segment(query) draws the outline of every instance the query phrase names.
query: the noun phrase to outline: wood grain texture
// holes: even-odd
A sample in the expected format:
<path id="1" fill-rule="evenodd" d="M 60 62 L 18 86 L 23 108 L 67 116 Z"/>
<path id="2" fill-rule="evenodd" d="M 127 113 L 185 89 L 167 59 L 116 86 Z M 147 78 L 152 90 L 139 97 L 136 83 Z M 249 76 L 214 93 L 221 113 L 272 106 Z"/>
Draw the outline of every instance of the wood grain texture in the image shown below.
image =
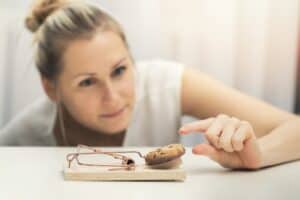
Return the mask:
<path id="1" fill-rule="evenodd" d="M 69 168 L 65 166 L 63 171 L 65 180 L 89 181 L 184 181 L 186 177 L 186 173 L 184 169 L 180 168 L 168 169 L 152 169 L 144 165 L 137 166 L 135 170 L 118 170 L 112 171 L 108 168 L 102 167 L 92 167 L 80 166 L 76 165 Z"/>

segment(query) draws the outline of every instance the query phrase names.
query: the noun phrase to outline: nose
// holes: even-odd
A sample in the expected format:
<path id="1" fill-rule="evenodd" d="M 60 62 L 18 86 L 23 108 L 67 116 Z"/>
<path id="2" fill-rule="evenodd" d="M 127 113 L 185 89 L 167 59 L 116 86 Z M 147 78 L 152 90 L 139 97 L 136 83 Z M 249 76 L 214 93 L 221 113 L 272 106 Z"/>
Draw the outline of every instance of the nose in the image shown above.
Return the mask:
<path id="1" fill-rule="evenodd" d="M 102 97 L 103 103 L 111 105 L 117 104 L 118 98 L 119 100 L 119 96 L 117 90 L 117 88 L 116 90 L 111 82 L 107 82 L 104 86 L 103 89 L 103 93 Z"/>

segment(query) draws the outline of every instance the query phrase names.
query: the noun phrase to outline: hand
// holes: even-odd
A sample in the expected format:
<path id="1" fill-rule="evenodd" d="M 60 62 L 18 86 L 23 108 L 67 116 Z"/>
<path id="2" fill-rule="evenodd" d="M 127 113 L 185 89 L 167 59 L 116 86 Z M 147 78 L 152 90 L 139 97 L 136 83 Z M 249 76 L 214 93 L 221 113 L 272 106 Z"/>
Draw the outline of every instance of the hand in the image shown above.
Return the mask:
<path id="1" fill-rule="evenodd" d="M 221 114 L 214 118 L 209 118 L 204 120 L 200 120 L 189 124 L 184 125 L 179 131 L 180 134 L 188 134 L 192 132 L 200 132 L 204 134 L 209 144 L 199 144 L 193 147 L 193 153 L 195 154 L 208 156 L 211 159 L 217 162 L 224 167 L 228 168 L 239 169 L 243 168 L 250 169 L 256 169 L 260 167 L 261 161 L 261 153 L 258 144 L 257 140 L 252 127 L 249 122 L 244 121 L 240 121 L 239 119 L 222 114 Z"/>

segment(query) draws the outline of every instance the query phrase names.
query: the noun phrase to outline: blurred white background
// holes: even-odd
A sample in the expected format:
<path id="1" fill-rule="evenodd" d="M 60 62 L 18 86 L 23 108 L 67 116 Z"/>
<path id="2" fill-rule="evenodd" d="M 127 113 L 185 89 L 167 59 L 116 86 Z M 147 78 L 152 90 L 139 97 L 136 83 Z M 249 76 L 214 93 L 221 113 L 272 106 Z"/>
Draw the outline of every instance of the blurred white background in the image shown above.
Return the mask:
<path id="1" fill-rule="evenodd" d="M 293 111 L 294 103 L 298 38 L 299 0 L 172 0 L 94 0 L 108 10 L 121 22 L 127 34 L 131 48 L 136 59 L 164 58 L 180 61 L 189 66 L 197 68 L 207 73 L 229 85 L 289 111 Z M 0 0 L 0 120 L 0 128 L 4 125 L 26 106 L 43 94 L 32 59 L 31 40 L 31 34 L 24 29 L 22 21 L 30 4 L 31 0 Z M 188 144 L 196 143 L 195 136 L 191 136 L 183 141 Z"/>

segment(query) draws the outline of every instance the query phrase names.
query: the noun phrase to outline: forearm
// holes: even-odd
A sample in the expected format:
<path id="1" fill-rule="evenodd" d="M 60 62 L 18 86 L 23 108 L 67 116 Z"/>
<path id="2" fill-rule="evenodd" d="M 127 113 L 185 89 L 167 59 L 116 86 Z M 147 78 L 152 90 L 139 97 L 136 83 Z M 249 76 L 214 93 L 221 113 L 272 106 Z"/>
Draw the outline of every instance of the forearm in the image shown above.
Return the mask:
<path id="1" fill-rule="evenodd" d="M 300 118 L 295 118 L 285 122 L 281 125 L 276 128 L 268 134 L 258 139 L 258 140 L 262 155 L 262 160 L 261 167 L 265 167 L 286 162 L 300 159 Z"/>

